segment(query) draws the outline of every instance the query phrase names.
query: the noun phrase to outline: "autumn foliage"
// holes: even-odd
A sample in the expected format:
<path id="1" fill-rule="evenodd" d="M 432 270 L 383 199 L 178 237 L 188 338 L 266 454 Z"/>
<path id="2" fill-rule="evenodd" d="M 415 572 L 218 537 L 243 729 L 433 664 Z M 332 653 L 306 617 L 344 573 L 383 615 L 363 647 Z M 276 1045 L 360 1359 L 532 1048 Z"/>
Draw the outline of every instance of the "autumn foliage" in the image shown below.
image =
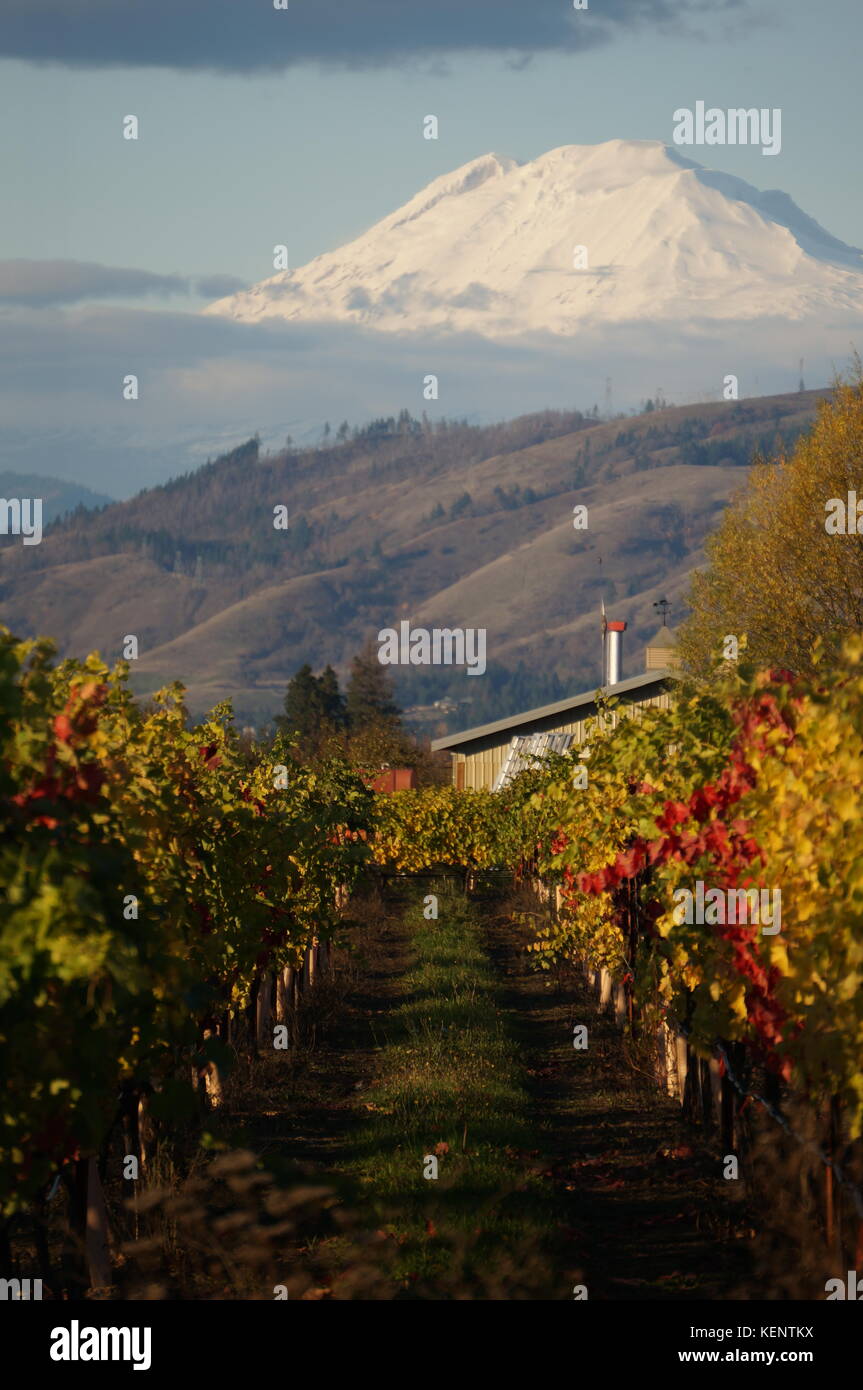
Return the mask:
<path id="1" fill-rule="evenodd" d="M 637 1008 L 675 1022 L 704 1056 L 712 1054 L 717 1041 L 742 1043 L 752 1060 L 811 1096 L 837 1095 L 847 1107 L 854 1133 L 860 1133 L 863 1116 L 863 826 L 859 811 L 863 766 L 863 638 L 847 641 L 840 661 L 803 680 L 783 671 L 730 673 L 720 691 L 683 690 L 669 711 L 649 710 L 594 734 L 588 789 L 575 791 L 560 781 L 549 790 L 559 809 L 560 831 L 548 848 L 545 869 L 562 883 L 565 907 L 558 921 L 541 929 L 533 946 L 542 959 L 576 955 L 632 978 Z M 769 932 L 749 913 L 688 922 L 675 909 L 680 889 L 692 890 L 699 880 L 706 888 L 781 893 L 781 929 Z"/>
<path id="2" fill-rule="evenodd" d="M 309 771 L 289 760 L 287 746 L 243 754 L 225 706 L 199 726 L 189 727 L 180 686 L 167 688 L 145 713 L 131 697 L 124 665 L 110 673 L 97 657 L 55 665 L 48 641 L 18 642 L 0 628 L 0 1072 L 3 1082 L 0 1122 L 0 1190 L 7 1211 L 34 1194 L 65 1160 L 96 1153 L 113 1119 L 121 1086 L 132 1083 L 177 1098 L 177 1077 L 189 1078 L 191 1061 L 230 1061 L 215 1022 L 243 1009 L 260 974 L 299 963 L 309 941 L 327 939 L 337 924 L 336 890 L 351 885 L 367 857 L 373 795 L 345 765 Z"/>

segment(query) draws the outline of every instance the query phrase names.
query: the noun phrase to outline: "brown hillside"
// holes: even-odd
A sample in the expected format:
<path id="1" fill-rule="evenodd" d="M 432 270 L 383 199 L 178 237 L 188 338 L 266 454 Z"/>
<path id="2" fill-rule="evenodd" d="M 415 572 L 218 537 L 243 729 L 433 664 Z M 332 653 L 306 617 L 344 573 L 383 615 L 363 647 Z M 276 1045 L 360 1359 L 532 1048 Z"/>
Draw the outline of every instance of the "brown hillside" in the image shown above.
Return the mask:
<path id="1" fill-rule="evenodd" d="M 601 591 L 610 610 L 628 621 L 625 675 L 641 669 L 640 645 L 656 625 L 652 602 L 665 592 L 679 616 L 690 570 L 703 561 L 702 544 L 758 447 L 771 450 L 778 436 L 788 441 L 811 423 L 823 391 L 671 408 L 606 422 L 553 412 L 487 428 L 398 420 L 378 423 L 335 447 L 263 456 L 254 442 L 170 484 L 51 527 L 39 547 L 23 547 L 14 536 L 0 540 L 0 610 L 4 622 L 19 634 L 50 633 L 68 655 L 98 649 L 109 661 L 119 657 L 125 634 L 137 635 L 142 653 L 133 675 L 142 694 L 173 678 L 186 682 L 195 711 L 230 694 L 243 718 L 267 717 L 279 706 L 285 683 L 304 660 L 342 670 L 367 637 L 405 617 L 423 625 L 486 627 L 490 671 L 484 682 L 455 674 L 484 717 L 497 668 L 523 664 L 538 677 L 556 673 L 568 689 L 588 686 L 598 678 L 597 618 Z M 435 697 L 442 673 L 423 668 L 410 672 L 409 698 Z M 589 531 L 572 529 L 572 507 L 579 502 L 589 507 Z M 289 531 L 273 529 L 273 506 L 289 507 Z"/>

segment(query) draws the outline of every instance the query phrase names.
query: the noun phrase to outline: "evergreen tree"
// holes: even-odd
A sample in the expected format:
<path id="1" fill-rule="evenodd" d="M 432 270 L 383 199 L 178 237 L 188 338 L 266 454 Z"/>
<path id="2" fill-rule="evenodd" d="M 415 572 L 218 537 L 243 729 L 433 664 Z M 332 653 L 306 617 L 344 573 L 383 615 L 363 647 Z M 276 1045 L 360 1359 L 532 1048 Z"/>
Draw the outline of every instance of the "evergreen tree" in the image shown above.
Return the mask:
<path id="1" fill-rule="evenodd" d="M 400 726 L 400 711 L 393 699 L 394 689 L 391 677 L 379 661 L 376 645 L 370 641 L 354 659 L 348 684 L 346 705 L 348 721 L 353 733 L 370 724 L 388 724 L 395 727 Z"/>
<path id="2" fill-rule="evenodd" d="M 288 685 L 284 700 L 284 714 L 277 717 L 277 724 L 287 735 L 297 735 L 303 753 L 316 744 L 324 711 L 324 703 L 319 681 L 314 675 L 310 666 L 307 662 L 297 672 Z"/>
<path id="3" fill-rule="evenodd" d="M 346 714 L 345 701 L 339 687 L 338 678 L 332 666 L 328 664 L 318 679 L 318 692 L 321 704 L 323 720 L 335 729 L 342 729 L 346 722 Z"/>

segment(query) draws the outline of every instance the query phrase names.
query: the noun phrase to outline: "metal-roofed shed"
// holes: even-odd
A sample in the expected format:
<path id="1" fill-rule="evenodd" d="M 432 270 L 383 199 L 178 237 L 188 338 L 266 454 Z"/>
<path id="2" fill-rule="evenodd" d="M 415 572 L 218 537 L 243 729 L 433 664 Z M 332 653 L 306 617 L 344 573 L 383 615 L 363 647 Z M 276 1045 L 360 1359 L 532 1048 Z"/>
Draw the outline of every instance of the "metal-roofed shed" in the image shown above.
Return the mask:
<path id="1" fill-rule="evenodd" d="M 545 733 L 517 735 L 512 738 L 501 768 L 494 781 L 492 790 L 497 791 L 502 789 L 522 771 L 529 770 L 537 766 L 537 760 L 552 753 L 565 754 L 571 745 L 573 737 L 571 733 Z"/>
<path id="2" fill-rule="evenodd" d="M 435 740 L 431 749 L 450 751 L 453 759 L 453 785 L 466 789 L 493 789 L 498 783 L 503 786 L 502 773 L 508 758 L 526 754 L 526 742 L 538 735 L 569 735 L 567 747 L 584 742 L 588 722 L 596 713 L 596 691 L 594 690 Z M 615 697 L 619 702 L 615 717 L 631 708 L 653 706 L 667 707 L 670 702 L 670 686 L 676 673 L 671 668 L 657 668 L 603 688 L 605 695 Z M 524 765 L 534 765 L 529 757 Z M 512 748 L 521 741 L 520 748 Z"/>

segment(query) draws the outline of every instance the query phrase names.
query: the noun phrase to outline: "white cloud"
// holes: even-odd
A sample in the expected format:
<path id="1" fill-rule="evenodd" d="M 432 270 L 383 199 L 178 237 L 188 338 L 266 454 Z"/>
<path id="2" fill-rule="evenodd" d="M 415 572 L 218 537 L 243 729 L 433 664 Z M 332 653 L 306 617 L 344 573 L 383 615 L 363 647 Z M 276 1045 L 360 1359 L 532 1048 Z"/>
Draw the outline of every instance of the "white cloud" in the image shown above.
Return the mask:
<path id="1" fill-rule="evenodd" d="M 344 325 L 247 326 L 211 316 L 101 307 L 97 308 L 18 310 L 0 315 L 0 438 L 7 467 L 68 478 L 121 497 L 183 471 L 258 430 L 265 439 L 316 437 L 324 421 L 359 423 L 401 410 L 489 422 L 544 408 L 605 408 L 607 378 L 611 377 L 613 410 L 629 409 L 661 388 L 669 403 L 720 398 L 725 374 L 737 374 L 742 397 L 797 388 L 797 357 L 805 355 L 807 386 L 829 385 L 836 368 L 843 369 L 863 332 L 798 323 L 792 345 L 784 320 L 747 325 L 745 338 L 731 325 L 727 340 L 712 325 L 693 323 L 688 333 L 660 338 L 652 324 L 622 325 L 571 342 L 543 336 L 500 345 L 469 335 L 383 335 Z M 429 372 L 438 375 L 441 395 L 435 404 L 423 400 L 423 379 Z M 139 400 L 123 401 L 122 380 L 129 372 L 139 376 Z"/>

